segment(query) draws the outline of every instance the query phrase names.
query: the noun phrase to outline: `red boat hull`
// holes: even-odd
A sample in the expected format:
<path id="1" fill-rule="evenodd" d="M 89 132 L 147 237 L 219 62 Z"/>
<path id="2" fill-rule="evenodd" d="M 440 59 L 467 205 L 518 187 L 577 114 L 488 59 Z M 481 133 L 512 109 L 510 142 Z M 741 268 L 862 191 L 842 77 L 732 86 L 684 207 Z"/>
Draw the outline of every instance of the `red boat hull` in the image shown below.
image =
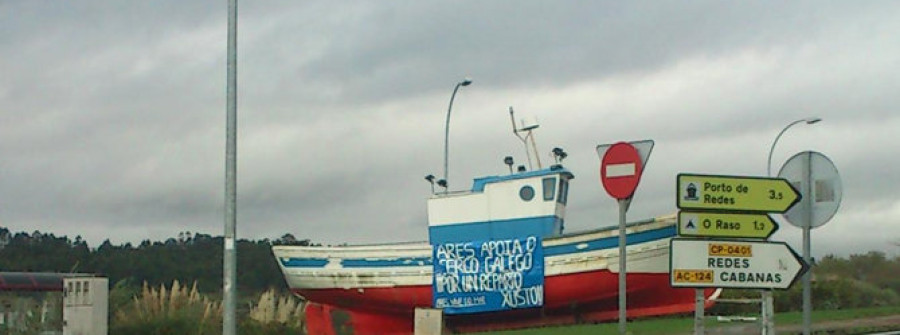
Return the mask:
<path id="1" fill-rule="evenodd" d="M 618 274 L 603 270 L 545 277 L 544 298 L 544 307 L 498 312 L 444 316 L 446 327 L 455 332 L 470 332 L 522 328 L 538 326 L 586 323 L 615 320 L 618 316 Z M 306 308 L 306 321 L 308 333 L 318 335 L 361 334 L 413 334 L 414 310 L 418 307 L 432 307 L 432 287 L 427 285 L 387 288 L 294 290 L 311 301 Z M 694 307 L 695 289 L 678 289 L 670 287 L 669 273 L 628 273 L 627 278 L 627 296 L 628 304 L 627 317 L 632 318 L 693 312 Z M 715 289 L 706 289 L 705 296 L 710 297 Z M 714 301 L 708 299 L 705 307 L 711 307 Z"/>

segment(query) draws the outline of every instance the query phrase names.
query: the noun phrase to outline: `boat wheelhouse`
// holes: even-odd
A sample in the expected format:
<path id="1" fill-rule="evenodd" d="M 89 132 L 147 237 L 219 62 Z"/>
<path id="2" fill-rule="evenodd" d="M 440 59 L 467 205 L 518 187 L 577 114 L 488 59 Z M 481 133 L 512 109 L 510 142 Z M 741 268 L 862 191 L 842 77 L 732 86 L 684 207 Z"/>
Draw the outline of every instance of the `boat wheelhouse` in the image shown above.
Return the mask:
<path id="1" fill-rule="evenodd" d="M 427 207 L 429 230 L 429 241 L 433 244 L 465 240 L 478 240 L 505 239 L 523 236 L 538 236 L 546 238 L 562 235 L 564 228 L 564 221 L 569 181 L 573 178 L 573 174 L 558 164 L 546 169 L 500 176 L 476 178 L 470 191 L 447 193 L 438 193 L 428 200 Z"/>

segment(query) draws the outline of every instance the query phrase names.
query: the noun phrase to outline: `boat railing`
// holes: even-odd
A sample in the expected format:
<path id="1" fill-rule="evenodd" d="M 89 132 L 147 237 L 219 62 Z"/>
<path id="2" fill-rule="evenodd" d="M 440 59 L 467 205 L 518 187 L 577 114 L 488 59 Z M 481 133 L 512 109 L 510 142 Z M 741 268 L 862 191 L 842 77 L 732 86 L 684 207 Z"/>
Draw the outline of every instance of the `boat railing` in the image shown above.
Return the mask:
<path id="1" fill-rule="evenodd" d="M 438 192 L 433 194 L 432 199 L 439 198 L 452 197 L 468 195 L 475 193 L 470 190 L 457 190 L 459 191 L 454 191 Z"/>
<path id="2" fill-rule="evenodd" d="M 618 229 L 618 225 L 608 226 L 594 229 L 586 230 L 582 230 L 575 232 L 564 233 L 564 234 L 554 237 L 554 239 L 559 238 L 564 238 L 574 236 L 584 235 L 604 232 L 612 230 Z M 644 225 L 657 222 L 664 222 L 669 219 L 668 215 L 663 217 L 653 218 L 629 222 L 625 224 L 627 228 Z"/>

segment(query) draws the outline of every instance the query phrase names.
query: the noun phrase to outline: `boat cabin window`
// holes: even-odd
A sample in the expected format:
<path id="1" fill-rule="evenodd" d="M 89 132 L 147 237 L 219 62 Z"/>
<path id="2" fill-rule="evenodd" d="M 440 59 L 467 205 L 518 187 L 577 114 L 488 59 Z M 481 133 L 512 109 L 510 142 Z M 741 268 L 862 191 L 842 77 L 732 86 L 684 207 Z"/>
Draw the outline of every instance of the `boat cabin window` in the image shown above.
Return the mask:
<path id="1" fill-rule="evenodd" d="M 520 198 L 525 201 L 531 201 L 534 197 L 535 193 L 534 189 L 530 186 L 526 185 L 527 186 L 524 186 L 520 189 L 519 194 Z"/>
<path id="2" fill-rule="evenodd" d="M 559 188 L 559 194 L 558 199 L 557 199 L 560 204 L 566 205 L 567 200 L 568 184 L 567 180 L 562 178 L 560 179 Z"/>
<path id="3" fill-rule="evenodd" d="M 556 183 L 555 178 L 545 178 L 542 180 L 543 188 L 543 199 L 546 201 L 550 201 L 554 200 L 554 196 L 556 192 L 555 187 Z"/>

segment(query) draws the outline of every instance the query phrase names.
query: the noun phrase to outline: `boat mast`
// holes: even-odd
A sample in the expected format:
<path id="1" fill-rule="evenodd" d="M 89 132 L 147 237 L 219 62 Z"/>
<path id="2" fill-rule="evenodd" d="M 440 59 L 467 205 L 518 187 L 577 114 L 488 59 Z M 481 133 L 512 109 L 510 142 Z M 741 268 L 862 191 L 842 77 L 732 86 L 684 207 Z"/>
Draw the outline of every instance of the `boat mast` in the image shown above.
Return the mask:
<path id="1" fill-rule="evenodd" d="M 528 140 L 530 139 L 532 149 L 534 153 L 537 163 L 538 169 L 542 169 L 542 165 L 539 156 L 535 140 L 533 133 L 533 129 L 538 128 L 539 126 L 536 121 L 526 125 L 523 119 L 523 129 L 518 129 L 515 120 L 513 106 L 509 107 L 510 116 L 514 134 L 522 141 L 525 146 L 526 155 L 530 170 L 533 170 L 532 162 L 530 152 L 528 146 Z M 520 132 L 528 132 L 525 136 L 520 135 Z"/>

